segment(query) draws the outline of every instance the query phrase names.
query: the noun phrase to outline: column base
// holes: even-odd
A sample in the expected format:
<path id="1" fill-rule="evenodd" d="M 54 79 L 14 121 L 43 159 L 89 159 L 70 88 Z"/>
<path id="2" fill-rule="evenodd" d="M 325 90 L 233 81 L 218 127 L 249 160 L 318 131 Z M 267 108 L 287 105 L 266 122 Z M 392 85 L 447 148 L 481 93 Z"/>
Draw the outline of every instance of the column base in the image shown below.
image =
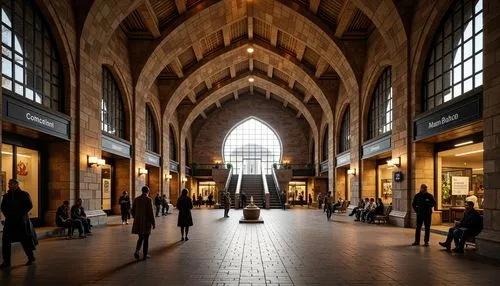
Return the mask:
<path id="1" fill-rule="evenodd" d="M 496 259 L 500 259 L 500 231 L 490 230 L 484 230 L 475 238 L 477 248 L 476 252 L 480 255 Z"/>
<path id="2" fill-rule="evenodd" d="M 107 223 L 108 222 L 107 215 L 103 210 L 89 210 L 91 211 L 86 211 L 87 217 L 88 218 L 91 220 L 92 225 L 96 226 L 97 225 L 102 225 Z"/>
<path id="3" fill-rule="evenodd" d="M 49 210 L 45 212 L 44 218 L 44 222 L 46 226 L 56 226 L 56 210 Z"/>
<path id="4" fill-rule="evenodd" d="M 410 227 L 410 213 L 408 212 L 402 211 L 398 211 L 392 210 L 389 216 L 389 223 L 392 225 L 400 227 Z"/>

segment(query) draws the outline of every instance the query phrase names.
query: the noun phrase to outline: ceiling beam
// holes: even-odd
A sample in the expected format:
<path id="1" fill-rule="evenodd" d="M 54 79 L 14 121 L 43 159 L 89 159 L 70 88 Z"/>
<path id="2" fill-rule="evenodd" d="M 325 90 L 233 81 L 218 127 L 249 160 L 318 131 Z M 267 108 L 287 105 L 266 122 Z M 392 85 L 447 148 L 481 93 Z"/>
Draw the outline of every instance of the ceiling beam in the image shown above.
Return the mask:
<path id="1" fill-rule="evenodd" d="M 299 110 L 296 116 L 296 118 L 300 118 L 302 114 Z"/>
<path id="2" fill-rule="evenodd" d="M 208 90 L 212 89 L 212 82 L 211 80 L 207 78 L 206 80 L 205 78 L 205 83 L 207 87 Z"/>
<path id="3" fill-rule="evenodd" d="M 248 36 L 249 40 L 252 40 L 253 38 L 253 17 L 248 17 Z"/>
<path id="4" fill-rule="evenodd" d="M 342 37 L 342 36 L 348 28 L 356 11 L 356 9 L 355 5 L 351 3 L 352 2 L 348 0 L 346 1 L 345 1 L 340 11 L 338 23 L 335 32 L 335 36 L 338 38 Z"/>
<path id="5" fill-rule="evenodd" d="M 202 58 L 203 60 L 203 53 L 202 48 L 200 42 L 201 41 L 195 41 L 195 42 L 192 47 L 194 52 L 197 59 L 197 61 L 201 61 Z"/>
<path id="6" fill-rule="evenodd" d="M 160 37 L 161 34 L 159 28 L 159 23 L 156 15 L 151 5 L 149 0 L 145 0 L 143 5 L 141 5 L 138 9 L 138 11 L 144 21 L 144 23 L 146 27 L 152 34 L 155 38 Z"/>
<path id="7" fill-rule="evenodd" d="M 296 50 L 296 58 L 301 62 L 304 55 L 306 47 L 306 44 L 300 41 L 297 41 Z"/>
<path id="8" fill-rule="evenodd" d="M 250 85 L 250 94 L 253 95 L 254 93 L 254 86 L 252 85 Z"/>
<path id="9" fill-rule="evenodd" d="M 224 46 L 227 47 L 231 44 L 231 38 L 230 25 L 225 25 L 222 30 L 223 36 Z"/>
<path id="10" fill-rule="evenodd" d="M 309 8 L 311 12 L 315 14 L 317 13 L 319 8 L 320 0 L 310 0 Z M 346 0 L 348 1 L 350 0 Z"/>
<path id="11" fill-rule="evenodd" d="M 266 99 L 269 100 L 270 100 L 271 92 L 267 90 L 266 91 Z"/>
<path id="12" fill-rule="evenodd" d="M 186 10 L 186 0 L 175 0 L 175 4 L 177 8 L 179 14 L 181 14 L 185 12 Z"/>
<path id="13" fill-rule="evenodd" d="M 178 58 L 175 58 L 171 64 L 170 65 L 172 70 L 179 78 L 183 78 L 184 77 L 183 73 L 182 66 Z"/>
<path id="14" fill-rule="evenodd" d="M 230 74 L 231 78 L 235 78 L 236 76 L 236 70 L 234 65 L 233 65 L 229 67 L 230 69 Z"/>
<path id="15" fill-rule="evenodd" d="M 233 91 L 233 95 L 235 100 L 238 100 L 239 98 L 239 96 L 238 91 Z"/>
<path id="16" fill-rule="evenodd" d="M 249 61 L 249 70 L 252 71 L 253 71 L 254 65 L 253 58 L 250 58 Z"/>
<path id="17" fill-rule="evenodd" d="M 325 61 L 321 56 L 316 66 L 315 76 L 316 78 L 320 78 L 326 71 L 327 70 L 329 65 L 327 61 Z"/>
<path id="18" fill-rule="evenodd" d="M 270 39 L 271 45 L 275 47 L 277 46 L 278 30 L 275 26 L 271 26 L 271 32 Z"/>
<path id="19" fill-rule="evenodd" d="M 269 65 L 268 64 L 267 76 L 271 78 L 273 77 L 273 66 Z"/>
<path id="20" fill-rule="evenodd" d="M 216 103 L 217 108 L 221 108 L 221 104 L 219 100 L 217 100 Z"/>
<path id="21" fill-rule="evenodd" d="M 312 97 L 312 93 L 311 95 L 308 91 L 306 91 L 303 102 L 306 104 L 309 102 Z"/>
<path id="22" fill-rule="evenodd" d="M 203 111 L 199 114 L 205 119 L 207 119 L 207 115 L 206 115 L 205 111 Z"/>
<path id="23" fill-rule="evenodd" d="M 288 101 L 286 100 L 284 100 L 283 105 L 283 106 L 285 109 L 288 105 Z"/>
<path id="24" fill-rule="evenodd" d="M 195 104 L 196 104 L 196 95 L 194 91 L 193 91 L 189 93 L 188 96 L 192 103 Z"/>
<path id="25" fill-rule="evenodd" d="M 293 89 L 295 83 L 295 79 L 291 77 L 290 77 L 288 86 L 292 89 Z"/>

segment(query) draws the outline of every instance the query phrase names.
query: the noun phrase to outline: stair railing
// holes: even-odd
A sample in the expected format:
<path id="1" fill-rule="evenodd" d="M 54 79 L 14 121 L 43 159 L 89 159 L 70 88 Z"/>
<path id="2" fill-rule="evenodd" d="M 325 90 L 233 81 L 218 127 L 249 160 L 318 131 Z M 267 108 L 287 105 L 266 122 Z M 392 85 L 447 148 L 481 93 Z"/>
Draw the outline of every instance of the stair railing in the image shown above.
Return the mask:
<path id="1" fill-rule="evenodd" d="M 264 189 L 265 206 L 263 206 L 267 209 L 270 209 L 270 196 L 267 181 L 265 173 L 264 168 L 262 168 L 262 173 L 261 171 L 262 177 L 261 175 Z"/>
<path id="2" fill-rule="evenodd" d="M 239 208 L 239 202 L 240 192 L 242 181 L 243 172 L 241 172 L 238 177 L 237 187 L 236 188 L 234 202 L 235 209 Z"/>
<path id="3" fill-rule="evenodd" d="M 227 179 L 226 180 L 225 186 L 224 188 L 224 192 L 229 192 L 229 188 L 233 172 L 233 168 L 231 166 L 229 169 L 229 174 Z M 222 195 L 225 195 L 223 194 L 221 195 L 219 190 L 219 199 L 221 206 L 222 204 Z"/>
<path id="4" fill-rule="evenodd" d="M 285 202 L 282 202 L 281 192 L 279 184 L 277 178 L 275 170 L 276 170 L 273 166 L 272 171 L 272 176 L 275 186 L 276 192 L 277 192 L 280 204 L 281 205 Z"/>

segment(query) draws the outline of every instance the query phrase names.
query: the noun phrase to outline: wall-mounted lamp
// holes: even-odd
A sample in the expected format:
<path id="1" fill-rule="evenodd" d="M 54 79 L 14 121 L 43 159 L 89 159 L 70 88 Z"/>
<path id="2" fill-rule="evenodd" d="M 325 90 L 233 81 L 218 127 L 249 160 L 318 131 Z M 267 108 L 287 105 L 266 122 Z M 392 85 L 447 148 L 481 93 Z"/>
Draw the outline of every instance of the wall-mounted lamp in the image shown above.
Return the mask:
<path id="1" fill-rule="evenodd" d="M 354 169 L 348 169 L 347 172 L 348 175 L 356 175 L 356 168 L 352 168 Z"/>
<path id="2" fill-rule="evenodd" d="M 392 158 L 392 159 L 387 161 L 387 165 L 390 167 L 394 167 L 395 166 L 399 167 L 401 162 L 400 161 L 400 157 L 394 157 L 396 158 Z"/>
<path id="3" fill-rule="evenodd" d="M 97 157 L 93 156 L 87 156 L 88 166 L 90 167 L 94 167 L 104 166 L 106 163 L 104 159 L 101 159 Z"/>
<path id="4" fill-rule="evenodd" d="M 187 182 L 187 178 L 185 177 L 183 177 L 182 180 L 183 183 Z"/>
<path id="5" fill-rule="evenodd" d="M 288 165 L 289 164 L 289 160 L 285 160 L 284 159 L 283 164 Z"/>
<path id="6" fill-rule="evenodd" d="M 138 171 L 139 176 L 148 174 L 148 170 L 147 169 L 143 169 L 139 168 Z"/>
<path id="7" fill-rule="evenodd" d="M 165 177 L 166 180 L 171 180 L 172 179 L 172 175 L 170 174 L 166 174 Z"/>

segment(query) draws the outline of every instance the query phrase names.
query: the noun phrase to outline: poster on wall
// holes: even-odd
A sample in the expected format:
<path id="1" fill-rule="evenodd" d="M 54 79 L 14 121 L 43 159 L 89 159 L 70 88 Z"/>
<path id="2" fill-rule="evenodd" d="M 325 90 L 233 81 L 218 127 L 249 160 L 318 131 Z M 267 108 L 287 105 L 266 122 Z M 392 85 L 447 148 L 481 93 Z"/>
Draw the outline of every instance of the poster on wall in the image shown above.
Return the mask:
<path id="1" fill-rule="evenodd" d="M 102 209 L 105 210 L 111 210 L 111 180 L 109 179 L 102 179 Z"/>
<path id="2" fill-rule="evenodd" d="M 390 200 L 392 197 L 392 180 L 387 179 L 383 179 L 382 182 L 382 193 L 383 201 L 386 202 L 390 201 Z"/>
<path id="3" fill-rule="evenodd" d="M 463 176 L 452 176 L 452 188 L 451 186 L 452 195 L 468 195 L 469 189 L 469 177 Z"/>

